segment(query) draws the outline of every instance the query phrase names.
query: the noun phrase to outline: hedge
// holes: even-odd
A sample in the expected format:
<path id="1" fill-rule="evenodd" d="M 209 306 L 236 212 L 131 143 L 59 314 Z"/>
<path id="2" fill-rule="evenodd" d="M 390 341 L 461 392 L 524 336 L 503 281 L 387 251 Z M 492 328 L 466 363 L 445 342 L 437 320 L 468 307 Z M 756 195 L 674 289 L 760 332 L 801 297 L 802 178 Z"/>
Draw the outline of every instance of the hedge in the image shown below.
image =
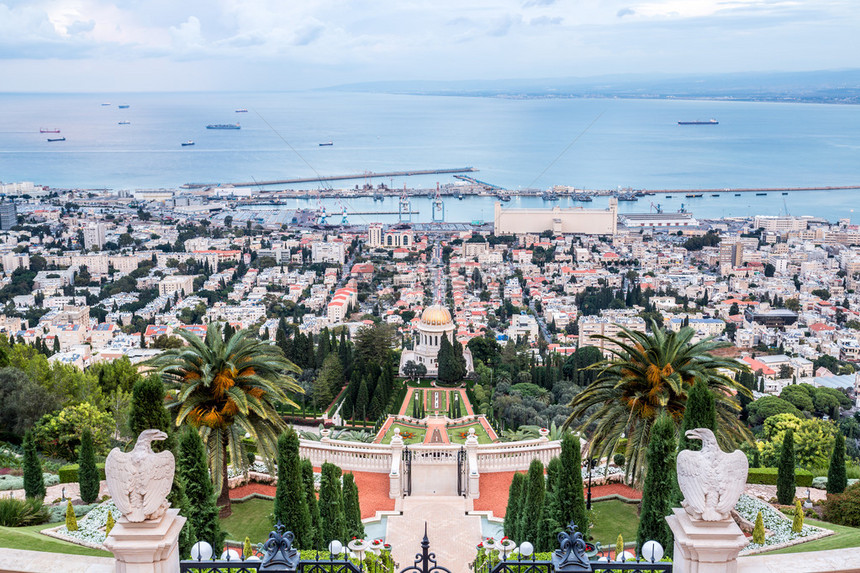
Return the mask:
<path id="1" fill-rule="evenodd" d="M 747 483 L 753 484 L 776 485 L 777 479 L 777 468 L 750 468 L 748 474 Z M 812 487 L 813 473 L 809 471 L 799 468 L 795 468 L 795 485 L 798 487 Z"/>
<path id="2" fill-rule="evenodd" d="M 61 467 L 58 471 L 60 483 L 75 483 L 79 482 L 78 473 L 79 464 L 70 464 Z M 99 472 L 100 480 L 105 480 L 105 463 L 97 463 L 96 466 Z"/>

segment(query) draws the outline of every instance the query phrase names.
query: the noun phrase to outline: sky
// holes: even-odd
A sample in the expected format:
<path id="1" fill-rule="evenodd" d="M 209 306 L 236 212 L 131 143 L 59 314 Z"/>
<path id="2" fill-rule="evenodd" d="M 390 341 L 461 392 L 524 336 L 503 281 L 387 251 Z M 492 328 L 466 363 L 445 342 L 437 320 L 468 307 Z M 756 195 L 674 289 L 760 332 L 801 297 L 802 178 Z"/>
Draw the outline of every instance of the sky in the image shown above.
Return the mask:
<path id="1" fill-rule="evenodd" d="M 579 77 L 634 73 L 687 74 L 758 71 L 793 71 L 860 68 L 860 11 L 853 0 L 123 0 L 0 0 L 0 91 L 81 91 L 294 90 L 368 81 L 493 79 Z"/>

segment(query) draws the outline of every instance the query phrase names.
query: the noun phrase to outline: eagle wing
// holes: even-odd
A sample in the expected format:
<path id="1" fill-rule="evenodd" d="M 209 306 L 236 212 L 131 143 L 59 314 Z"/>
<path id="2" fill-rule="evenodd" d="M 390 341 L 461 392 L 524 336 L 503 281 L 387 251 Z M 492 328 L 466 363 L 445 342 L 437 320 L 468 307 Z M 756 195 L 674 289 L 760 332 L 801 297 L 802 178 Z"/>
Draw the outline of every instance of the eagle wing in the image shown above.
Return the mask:
<path id="1" fill-rule="evenodd" d="M 684 495 L 684 509 L 691 509 L 700 515 L 705 510 L 705 489 L 702 483 L 707 479 L 705 466 L 706 462 L 699 451 L 683 450 L 677 454 L 677 470 L 679 487 Z"/>
<path id="2" fill-rule="evenodd" d="M 132 513 L 133 509 L 130 500 L 130 494 L 135 486 L 133 462 L 130 454 L 122 452 L 119 448 L 114 448 L 107 457 L 105 463 L 106 481 L 110 495 L 120 512 L 124 515 Z"/>
<path id="3" fill-rule="evenodd" d="M 141 464 L 140 473 L 147 478 L 147 488 L 144 494 L 143 505 L 144 514 L 148 516 L 158 513 L 161 507 L 172 488 L 175 466 L 174 458 L 171 452 L 166 451 L 147 456 Z"/>
<path id="4" fill-rule="evenodd" d="M 722 481 L 724 488 L 715 509 L 721 514 L 727 515 L 735 506 L 740 496 L 744 490 L 747 479 L 749 465 L 748 460 L 745 454 L 739 450 L 735 450 L 733 453 L 723 454 L 721 466 L 722 470 Z"/>

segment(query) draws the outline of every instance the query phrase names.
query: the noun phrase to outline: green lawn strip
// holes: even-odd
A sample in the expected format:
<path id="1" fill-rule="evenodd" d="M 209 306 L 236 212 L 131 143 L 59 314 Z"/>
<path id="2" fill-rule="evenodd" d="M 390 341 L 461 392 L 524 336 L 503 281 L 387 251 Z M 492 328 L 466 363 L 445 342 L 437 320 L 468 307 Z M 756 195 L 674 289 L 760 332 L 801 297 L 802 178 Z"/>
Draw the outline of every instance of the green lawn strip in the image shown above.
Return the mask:
<path id="1" fill-rule="evenodd" d="M 22 527 L 0 527 L 0 547 L 5 548 L 69 554 L 102 557 L 114 557 L 111 553 L 71 543 L 43 535 L 39 531 L 58 526 L 62 523 L 53 523 Z"/>
<path id="2" fill-rule="evenodd" d="M 416 426 L 399 423 L 393 423 L 386 433 L 381 442 L 383 444 L 389 444 L 394 435 L 394 429 L 399 428 L 402 436 L 406 432 L 412 432 L 416 436 L 413 438 L 404 438 L 404 444 L 409 444 L 422 443 L 424 439 L 426 429 L 422 426 Z"/>
<path id="3" fill-rule="evenodd" d="M 231 506 L 233 511 L 232 515 L 221 520 L 222 527 L 227 533 L 227 539 L 243 542 L 247 535 L 253 545 L 265 542 L 273 528 L 271 523 L 270 516 L 273 512 L 274 502 L 270 500 L 252 499 L 239 503 L 233 502 Z"/>
<path id="4" fill-rule="evenodd" d="M 593 541 L 600 542 L 602 546 L 615 545 L 619 533 L 623 536 L 625 543 L 635 542 L 638 526 L 637 504 L 629 504 L 616 500 L 610 500 L 592 504 L 593 517 L 592 521 L 594 525 L 590 531 L 590 536 Z"/>
<path id="5" fill-rule="evenodd" d="M 466 439 L 459 436 L 460 432 L 465 432 L 468 434 L 468 428 L 474 428 L 476 436 L 480 444 L 490 444 L 492 441 L 486 431 L 480 423 L 469 423 L 471 424 L 454 426 L 448 428 L 449 440 L 453 443 L 464 444 Z"/>
<path id="6" fill-rule="evenodd" d="M 824 538 L 773 551 L 767 552 L 768 555 L 777 554 L 781 554 L 838 549 L 860 546 L 860 528 L 856 528 L 838 525 L 810 519 L 804 519 L 805 524 L 832 530 L 836 533 L 835 534 Z"/>

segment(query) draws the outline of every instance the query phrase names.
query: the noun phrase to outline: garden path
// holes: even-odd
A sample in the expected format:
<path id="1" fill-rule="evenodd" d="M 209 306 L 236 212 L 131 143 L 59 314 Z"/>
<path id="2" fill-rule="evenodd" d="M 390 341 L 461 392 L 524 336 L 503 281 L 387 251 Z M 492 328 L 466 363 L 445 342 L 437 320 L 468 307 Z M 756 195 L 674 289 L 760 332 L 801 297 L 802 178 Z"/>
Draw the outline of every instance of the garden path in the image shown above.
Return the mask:
<path id="1" fill-rule="evenodd" d="M 450 442 L 448 438 L 447 429 L 445 426 L 444 422 L 438 422 L 428 421 L 428 424 L 425 436 L 424 444 L 449 444 Z"/>
<path id="2" fill-rule="evenodd" d="M 65 492 L 65 497 L 73 500 L 80 499 L 80 489 L 78 481 L 73 483 L 65 483 L 47 487 L 44 502 L 46 504 L 50 504 L 61 498 Z M 13 497 L 19 499 L 25 499 L 25 490 L 21 489 L 19 490 L 11 490 L 7 492 L 3 492 L 5 497 Z M 107 488 L 106 481 L 102 480 L 100 486 L 99 498 L 109 494 Z"/>
<path id="3" fill-rule="evenodd" d="M 481 518 L 477 516 L 467 516 L 466 512 L 472 509 L 472 502 L 461 497 L 423 496 L 405 497 L 399 504 L 403 515 L 390 516 L 387 521 L 386 541 L 392 545 L 392 554 L 400 569 L 412 565 L 416 554 L 421 551 L 420 544 L 424 534 L 424 528 L 426 522 L 431 553 L 435 553 L 438 564 L 449 569 L 453 573 L 468 573 L 468 563 L 475 559 L 475 547 L 481 540 Z"/>

